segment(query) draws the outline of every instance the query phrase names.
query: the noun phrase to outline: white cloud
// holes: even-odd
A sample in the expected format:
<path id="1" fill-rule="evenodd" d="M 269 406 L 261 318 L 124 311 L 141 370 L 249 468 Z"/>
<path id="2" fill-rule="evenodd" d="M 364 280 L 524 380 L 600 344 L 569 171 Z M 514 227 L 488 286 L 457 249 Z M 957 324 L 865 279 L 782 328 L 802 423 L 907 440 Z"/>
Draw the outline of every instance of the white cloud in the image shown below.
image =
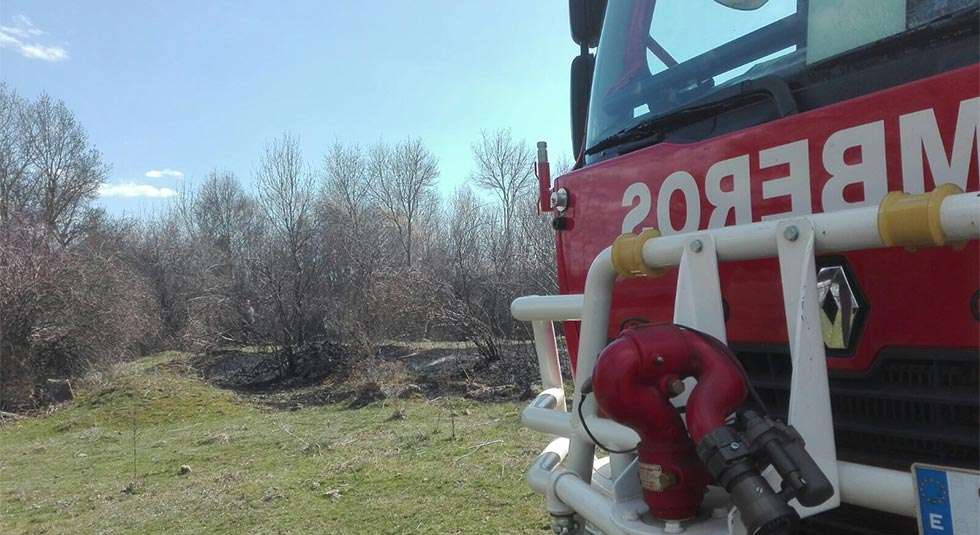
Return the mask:
<path id="1" fill-rule="evenodd" d="M 145 177 L 150 178 L 156 179 L 163 178 L 172 178 L 179 179 L 184 177 L 184 173 L 178 170 L 166 168 L 165 169 L 159 170 L 151 169 L 145 173 Z"/>
<path id="2" fill-rule="evenodd" d="M 0 25 L 0 31 L 9 35 L 24 39 L 41 36 L 45 33 L 34 25 L 32 21 L 26 16 L 20 14 L 13 17 L 13 26 L 8 26 Z"/>
<path id="3" fill-rule="evenodd" d="M 58 47 L 52 47 L 40 45 L 22 45 L 19 50 L 22 55 L 30 59 L 38 59 L 51 62 L 61 61 L 68 58 L 68 53 L 64 48 Z"/>
<path id="4" fill-rule="evenodd" d="M 159 188 L 155 186 L 146 184 L 131 183 L 112 184 L 104 183 L 100 185 L 98 193 L 100 197 L 113 197 L 134 198 L 138 197 L 157 198 L 165 198 L 177 195 L 176 191 L 170 188 Z"/>
<path id="5" fill-rule="evenodd" d="M 0 25 L 0 48 L 11 48 L 26 58 L 52 62 L 62 61 L 69 58 L 68 52 L 64 47 L 45 44 L 37 40 L 47 33 L 36 27 L 30 19 L 23 15 L 17 15 L 13 17 L 11 25 Z"/>
<path id="6" fill-rule="evenodd" d="M 0 30 L 0 48 L 7 47 L 17 47 L 21 46 L 20 41 L 14 37 L 6 33 L 5 34 L 1 28 Z"/>

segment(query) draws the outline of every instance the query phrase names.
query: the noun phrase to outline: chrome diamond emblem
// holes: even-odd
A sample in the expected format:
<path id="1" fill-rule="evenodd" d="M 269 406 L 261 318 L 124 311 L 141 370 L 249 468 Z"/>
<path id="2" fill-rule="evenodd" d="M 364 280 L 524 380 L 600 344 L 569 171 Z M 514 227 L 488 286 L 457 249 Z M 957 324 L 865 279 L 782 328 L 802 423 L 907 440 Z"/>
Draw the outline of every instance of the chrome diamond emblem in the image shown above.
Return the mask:
<path id="1" fill-rule="evenodd" d="M 860 300 L 855 293 L 843 267 L 839 266 L 822 267 L 818 272 L 817 281 L 817 291 L 823 337 L 826 347 L 830 349 L 846 349 L 850 346 L 857 327 L 857 321 L 861 306 Z"/>

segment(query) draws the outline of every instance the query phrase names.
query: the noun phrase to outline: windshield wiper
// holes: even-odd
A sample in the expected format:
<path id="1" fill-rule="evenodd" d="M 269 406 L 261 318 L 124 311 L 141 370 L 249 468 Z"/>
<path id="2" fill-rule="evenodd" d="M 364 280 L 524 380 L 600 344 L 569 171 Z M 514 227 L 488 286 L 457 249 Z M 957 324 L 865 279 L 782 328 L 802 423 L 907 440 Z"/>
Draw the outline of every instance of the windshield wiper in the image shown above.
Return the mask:
<path id="1" fill-rule="evenodd" d="M 797 105 L 788 86 L 784 80 L 775 76 L 767 76 L 756 79 L 748 80 L 734 86 L 722 89 L 705 99 L 689 106 L 680 108 L 642 121 L 605 138 L 586 149 L 585 154 L 592 155 L 615 147 L 619 155 L 634 151 L 663 141 L 670 130 L 690 124 L 695 121 L 711 117 L 759 98 L 760 94 L 767 96 L 773 101 L 779 118 L 797 113 Z"/>
<path id="2" fill-rule="evenodd" d="M 641 122 L 633 126 L 624 129 L 603 139 L 585 150 L 585 155 L 592 155 L 629 142 L 643 141 L 648 139 L 653 144 L 662 141 L 665 133 L 659 126 L 659 120 L 664 116 L 658 116 Z"/>

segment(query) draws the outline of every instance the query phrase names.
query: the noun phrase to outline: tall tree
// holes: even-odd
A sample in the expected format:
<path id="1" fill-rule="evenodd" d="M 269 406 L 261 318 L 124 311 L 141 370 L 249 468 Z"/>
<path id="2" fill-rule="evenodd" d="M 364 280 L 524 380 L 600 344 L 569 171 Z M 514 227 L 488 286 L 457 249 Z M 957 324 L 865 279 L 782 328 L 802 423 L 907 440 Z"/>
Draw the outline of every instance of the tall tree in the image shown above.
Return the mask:
<path id="1" fill-rule="evenodd" d="M 414 247 L 419 223 L 426 211 L 435 208 L 435 182 L 439 175 L 438 160 L 424 145 L 421 140 L 410 138 L 393 146 L 381 143 L 375 146 L 371 153 L 369 186 L 368 191 L 386 219 L 395 229 L 405 257 L 405 266 L 412 267 Z"/>
<path id="2" fill-rule="evenodd" d="M 324 266 L 316 238 L 318 221 L 315 215 L 315 184 L 312 174 L 306 169 L 297 137 L 284 135 L 268 145 L 258 165 L 256 177 L 259 193 L 259 203 L 268 225 L 268 233 L 258 256 L 258 271 L 263 283 L 263 290 L 273 312 L 270 317 L 271 327 L 276 334 L 289 373 L 296 373 L 298 347 L 307 342 L 311 334 L 323 322 L 316 309 L 318 278 Z"/>
<path id="3" fill-rule="evenodd" d="M 30 175 L 28 179 L 35 203 L 34 209 L 39 220 L 65 245 L 73 239 L 75 227 L 83 216 L 88 202 L 96 197 L 99 187 L 107 178 L 110 168 L 103 162 L 101 153 L 89 144 L 87 133 L 64 103 L 43 95 L 28 107 L 26 114 L 26 141 Z"/>
<path id="4" fill-rule="evenodd" d="M 30 162 L 27 152 L 25 114 L 29 103 L 25 101 L 4 83 L 0 83 L 0 224 L 6 223 L 16 214 L 21 212 L 27 199 L 27 173 Z"/>
<path id="5" fill-rule="evenodd" d="M 477 186 L 490 191 L 497 197 L 501 207 L 501 223 L 503 227 L 503 235 L 508 249 L 514 237 L 516 212 L 521 199 L 529 195 L 533 184 L 533 154 L 526 142 L 514 140 L 509 129 L 501 129 L 490 133 L 481 131 L 481 139 L 472 145 L 473 157 L 476 168 L 472 174 L 472 180 Z"/>

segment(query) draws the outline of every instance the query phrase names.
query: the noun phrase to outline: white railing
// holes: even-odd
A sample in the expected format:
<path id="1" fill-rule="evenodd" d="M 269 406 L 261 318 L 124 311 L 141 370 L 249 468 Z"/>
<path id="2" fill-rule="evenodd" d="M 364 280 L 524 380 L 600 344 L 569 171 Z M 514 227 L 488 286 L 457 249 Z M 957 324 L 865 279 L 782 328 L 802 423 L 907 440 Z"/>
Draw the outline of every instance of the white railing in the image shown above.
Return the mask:
<path id="1" fill-rule="evenodd" d="M 642 244 L 642 259 L 647 268 L 679 267 L 673 323 L 700 330 L 726 342 L 718 269 L 719 262 L 778 257 L 792 364 L 788 420 L 805 439 L 808 451 L 836 489 L 833 497 L 819 507 L 807 508 L 791 501 L 802 518 L 836 507 L 842 502 L 908 516 L 916 516 L 916 490 L 910 473 L 837 461 L 824 344 L 818 317 L 815 254 L 885 247 L 878 221 L 885 208 L 873 207 L 654 238 Z M 682 523 L 647 518 L 633 454 L 610 454 L 608 461 L 595 459 L 595 444 L 581 426 L 578 414 L 579 403 L 591 433 L 603 444 L 620 450 L 634 447 L 640 439 L 632 429 L 597 416 L 592 396 L 582 401 L 581 386 L 592 373 L 597 357 L 606 344 L 613 286 L 617 277 L 610 246 L 596 256 L 587 274 L 584 292 L 580 295 L 528 296 L 516 299 L 510 308 L 515 319 L 531 321 L 544 391 L 521 413 L 523 425 L 558 437 L 538 457 L 528 471 L 528 480 L 534 490 L 545 495 L 548 512 L 560 518 L 574 513 L 607 534 L 645 534 L 678 533 L 713 535 L 745 533 L 737 513 L 725 500 L 724 492 L 712 487 L 701 517 Z M 970 192 L 929 199 L 938 207 L 938 222 L 948 243 L 975 240 L 980 236 L 980 194 Z M 567 410 L 556 347 L 553 321 L 581 320 L 572 411 Z M 765 475 L 778 490 L 780 478 L 772 469 Z M 936 225 L 936 213 L 930 213 L 930 224 Z M 687 397 L 679 396 L 674 402 L 683 405 Z"/>

